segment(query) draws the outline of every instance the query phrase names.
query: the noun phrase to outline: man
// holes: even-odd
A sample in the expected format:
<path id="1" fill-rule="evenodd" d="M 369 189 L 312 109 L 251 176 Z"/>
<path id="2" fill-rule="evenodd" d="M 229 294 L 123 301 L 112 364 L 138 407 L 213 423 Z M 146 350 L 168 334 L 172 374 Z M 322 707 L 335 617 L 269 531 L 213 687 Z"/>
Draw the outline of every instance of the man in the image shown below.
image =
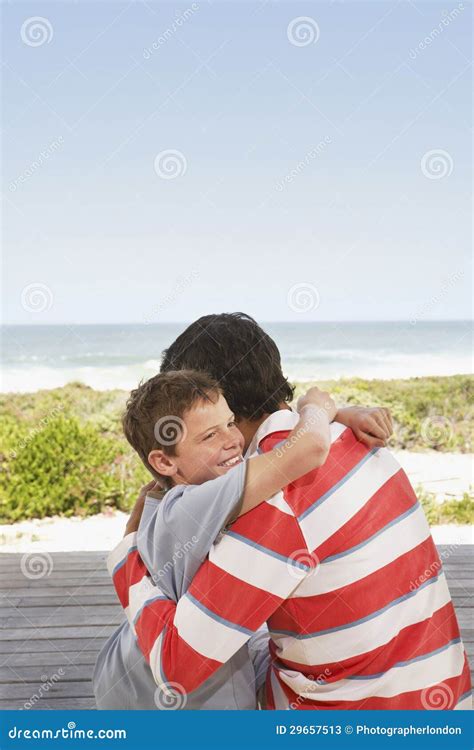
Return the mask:
<path id="1" fill-rule="evenodd" d="M 190 695 L 233 657 L 265 621 L 270 629 L 272 664 L 267 674 L 267 708 L 416 709 L 435 707 L 441 691 L 444 708 L 466 708 L 470 703 L 470 676 L 447 585 L 424 515 L 404 473 L 387 450 L 366 450 L 350 431 L 335 426 L 332 430 L 333 443 L 327 463 L 235 522 L 212 551 L 179 603 L 151 594 L 144 565 L 132 553 L 134 534 L 126 537 L 112 555 L 122 566 L 122 580 L 134 596 L 127 613 L 136 631 L 138 643 L 163 693 Z M 276 345 L 250 317 L 237 315 L 206 316 L 190 326 L 165 354 L 162 369 L 201 368 L 218 380 L 252 451 L 268 451 L 283 442 L 296 422 L 291 411 L 282 408 L 292 395 L 281 369 Z"/>

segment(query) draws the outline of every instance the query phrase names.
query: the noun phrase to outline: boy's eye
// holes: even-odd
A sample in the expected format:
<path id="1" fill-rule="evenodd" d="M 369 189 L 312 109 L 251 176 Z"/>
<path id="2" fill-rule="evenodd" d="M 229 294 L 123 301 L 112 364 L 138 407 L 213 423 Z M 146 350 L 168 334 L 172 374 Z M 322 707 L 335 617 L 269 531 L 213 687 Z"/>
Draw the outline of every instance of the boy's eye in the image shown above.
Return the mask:
<path id="1" fill-rule="evenodd" d="M 212 433 L 208 433 L 203 439 L 205 441 L 211 438 L 217 433 L 213 432 L 210 432 Z"/>
<path id="2" fill-rule="evenodd" d="M 228 424 L 228 427 L 235 427 L 236 425 L 236 424 L 235 420 L 231 420 Z"/>

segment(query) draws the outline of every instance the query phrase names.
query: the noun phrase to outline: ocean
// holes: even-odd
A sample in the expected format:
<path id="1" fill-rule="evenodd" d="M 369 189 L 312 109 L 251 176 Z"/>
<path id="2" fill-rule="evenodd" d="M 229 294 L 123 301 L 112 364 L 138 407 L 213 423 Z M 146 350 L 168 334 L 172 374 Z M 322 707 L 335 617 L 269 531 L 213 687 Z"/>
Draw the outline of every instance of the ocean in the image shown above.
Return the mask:
<path id="1" fill-rule="evenodd" d="M 353 377 L 390 379 L 432 375 L 448 375 L 472 372 L 472 324 L 468 321 L 440 321 L 434 322 L 407 321 L 403 322 L 348 322 L 262 323 L 263 327 L 275 340 L 281 351 L 284 373 L 293 381 L 323 380 Z M 31 392 L 40 389 L 58 387 L 72 381 L 79 381 L 96 389 L 132 389 L 141 379 L 151 377 L 159 370 L 161 353 L 185 328 L 186 324 L 164 324 L 23 326 L 1 326 L 2 377 L 0 387 L 2 392 Z"/>

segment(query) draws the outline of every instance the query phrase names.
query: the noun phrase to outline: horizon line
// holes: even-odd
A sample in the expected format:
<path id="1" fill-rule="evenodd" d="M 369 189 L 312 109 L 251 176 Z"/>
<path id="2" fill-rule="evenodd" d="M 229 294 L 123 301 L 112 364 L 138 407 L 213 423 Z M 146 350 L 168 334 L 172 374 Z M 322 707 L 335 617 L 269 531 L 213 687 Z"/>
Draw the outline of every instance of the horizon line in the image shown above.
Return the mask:
<path id="1" fill-rule="evenodd" d="M 361 323 L 406 323 L 416 325 L 420 323 L 474 323 L 474 318 L 446 318 L 422 320 L 414 318 L 404 318 L 402 319 L 350 319 L 306 320 L 267 320 L 261 319 L 257 322 L 264 324 L 319 324 L 342 323 L 346 324 Z M 165 321 L 147 322 L 143 321 L 95 322 L 65 322 L 37 323 L 33 322 L 27 323 L 22 322 L 12 323 L 0 323 L 0 328 L 15 327 L 55 327 L 66 326 L 70 327 L 77 326 L 133 326 L 140 325 L 147 327 L 162 325 L 189 325 L 196 320 L 172 321 Z"/>

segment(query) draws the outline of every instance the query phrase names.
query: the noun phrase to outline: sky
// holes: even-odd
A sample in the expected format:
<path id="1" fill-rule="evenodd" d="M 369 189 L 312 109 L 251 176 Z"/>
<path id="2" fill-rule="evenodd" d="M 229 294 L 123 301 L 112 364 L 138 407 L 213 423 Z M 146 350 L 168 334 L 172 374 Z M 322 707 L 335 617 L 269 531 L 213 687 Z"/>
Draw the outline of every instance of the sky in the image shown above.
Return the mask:
<path id="1" fill-rule="evenodd" d="M 189 321 L 204 314 L 241 309 L 263 321 L 463 319 L 471 317 L 471 8 L 468 3 L 412 1 L 342 2 L 158 2 L 37 2 L 3 4 L 3 206 L 2 318 L 5 323 L 36 324 Z"/>

